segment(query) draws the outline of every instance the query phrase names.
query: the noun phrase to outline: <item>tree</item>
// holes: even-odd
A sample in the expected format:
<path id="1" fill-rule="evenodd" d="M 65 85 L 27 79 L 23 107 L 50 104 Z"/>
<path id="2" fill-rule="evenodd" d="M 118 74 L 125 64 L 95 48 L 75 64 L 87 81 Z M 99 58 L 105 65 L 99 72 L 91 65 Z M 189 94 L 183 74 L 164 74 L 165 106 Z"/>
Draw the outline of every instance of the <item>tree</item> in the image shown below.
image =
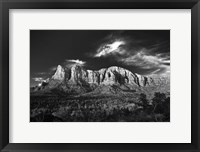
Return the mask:
<path id="1" fill-rule="evenodd" d="M 168 96 L 163 104 L 164 108 L 163 112 L 164 110 L 165 120 L 168 121 L 170 120 L 170 96 L 169 98 Z"/>
<path id="2" fill-rule="evenodd" d="M 164 93 L 156 92 L 155 91 L 154 96 L 152 100 L 153 102 L 152 103 L 154 107 L 153 112 L 157 112 L 156 111 L 160 113 L 162 112 L 164 107 L 163 108 L 163 104 L 166 100 L 166 95 Z"/>
<path id="3" fill-rule="evenodd" d="M 144 109 L 146 109 L 148 105 L 148 101 L 146 95 L 147 94 L 141 93 L 139 99 Z"/>

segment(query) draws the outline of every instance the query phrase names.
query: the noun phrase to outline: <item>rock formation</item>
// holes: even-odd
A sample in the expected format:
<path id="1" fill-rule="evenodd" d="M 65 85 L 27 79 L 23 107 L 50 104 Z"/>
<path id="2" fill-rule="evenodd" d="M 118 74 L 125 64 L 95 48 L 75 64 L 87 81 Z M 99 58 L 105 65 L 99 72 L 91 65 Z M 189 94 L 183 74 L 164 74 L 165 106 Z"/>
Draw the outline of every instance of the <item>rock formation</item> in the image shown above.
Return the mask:
<path id="1" fill-rule="evenodd" d="M 52 77 L 52 79 L 62 81 L 65 79 L 65 71 L 63 67 L 59 65 L 58 64 L 57 69 L 55 73 Z"/>
<path id="2" fill-rule="evenodd" d="M 96 90 L 102 90 L 102 88 L 107 87 L 106 91 L 107 90 L 112 90 L 112 92 L 115 92 L 120 89 L 115 89 L 115 91 L 113 91 L 111 86 L 118 86 L 121 90 L 121 88 L 132 89 L 144 88 L 160 86 L 169 87 L 169 77 L 165 76 L 156 76 L 158 75 L 150 76 L 143 76 L 132 72 L 126 69 L 120 67 L 114 66 L 108 68 L 104 68 L 97 71 L 89 70 L 87 70 L 82 67 L 78 65 L 73 65 L 70 69 L 64 68 L 60 65 L 58 65 L 55 73 L 52 77 L 52 78 L 47 81 L 49 82 L 45 82 L 45 86 L 42 86 L 42 89 L 60 89 L 65 92 L 72 93 L 70 92 L 83 93 L 90 92 Z"/>

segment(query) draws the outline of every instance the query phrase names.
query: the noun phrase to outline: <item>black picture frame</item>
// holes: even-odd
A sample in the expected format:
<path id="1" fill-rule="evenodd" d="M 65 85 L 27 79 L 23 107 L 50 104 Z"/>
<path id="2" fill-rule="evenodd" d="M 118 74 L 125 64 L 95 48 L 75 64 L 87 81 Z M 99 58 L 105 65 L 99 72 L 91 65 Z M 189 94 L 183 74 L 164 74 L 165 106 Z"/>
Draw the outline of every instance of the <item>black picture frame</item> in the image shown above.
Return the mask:
<path id="1" fill-rule="evenodd" d="M 199 99 L 200 95 L 198 93 L 200 85 L 200 51 L 199 53 L 200 45 L 200 29 L 200 4 L 199 0 L 94 0 L 33 0 L 0 0 L 0 31 L 1 35 L 0 46 L 0 149 L 3 151 L 62 151 L 123 151 L 153 151 L 157 150 L 162 151 L 177 151 L 193 152 L 200 151 L 200 103 Z M 89 143 L 84 144 L 80 143 L 55 143 L 51 144 L 45 143 L 9 143 L 9 9 L 191 9 L 191 36 L 192 40 L 191 41 L 192 61 L 191 65 L 192 73 L 191 71 L 192 80 L 191 84 L 192 90 L 191 89 L 192 99 L 192 110 L 191 108 L 192 113 L 191 136 L 192 142 L 187 144 L 183 143 L 147 143 L 149 144 L 141 143 L 132 143 L 134 144 L 126 143 L 119 144 L 111 143 L 97 143 L 93 144 Z"/>

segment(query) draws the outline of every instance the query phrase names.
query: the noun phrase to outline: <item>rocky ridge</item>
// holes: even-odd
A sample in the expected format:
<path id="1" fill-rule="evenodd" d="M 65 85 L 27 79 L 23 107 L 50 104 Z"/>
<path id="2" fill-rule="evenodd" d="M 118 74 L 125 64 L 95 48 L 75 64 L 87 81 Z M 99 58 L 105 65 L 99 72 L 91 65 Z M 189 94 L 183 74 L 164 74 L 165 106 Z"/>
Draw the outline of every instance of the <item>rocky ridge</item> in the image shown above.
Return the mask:
<path id="1" fill-rule="evenodd" d="M 60 65 L 58 65 L 55 74 L 49 79 L 44 82 L 42 82 L 39 86 L 35 87 L 34 91 L 42 90 L 43 91 L 55 89 L 62 90 L 63 92 L 81 94 L 93 92 L 99 93 L 104 92 L 111 93 L 109 92 L 115 93 L 121 91 L 133 90 L 149 88 L 156 88 L 161 86 L 167 88 L 165 89 L 169 90 L 169 76 L 155 76 L 157 75 L 151 76 L 143 76 L 136 73 L 132 73 L 132 72 L 126 69 L 120 67 L 114 66 L 112 66 L 108 68 L 104 68 L 97 71 L 89 70 L 87 70 L 82 67 L 78 65 L 75 65 L 70 68 L 65 68 Z"/>

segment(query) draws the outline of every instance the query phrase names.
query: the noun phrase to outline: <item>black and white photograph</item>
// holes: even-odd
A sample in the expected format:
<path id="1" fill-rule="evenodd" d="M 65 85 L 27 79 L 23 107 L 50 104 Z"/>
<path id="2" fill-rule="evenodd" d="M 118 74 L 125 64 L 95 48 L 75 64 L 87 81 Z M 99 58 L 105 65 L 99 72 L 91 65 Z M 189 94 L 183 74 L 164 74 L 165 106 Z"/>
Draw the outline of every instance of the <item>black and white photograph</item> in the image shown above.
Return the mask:
<path id="1" fill-rule="evenodd" d="M 30 30 L 30 122 L 170 122 L 170 30 Z"/>

